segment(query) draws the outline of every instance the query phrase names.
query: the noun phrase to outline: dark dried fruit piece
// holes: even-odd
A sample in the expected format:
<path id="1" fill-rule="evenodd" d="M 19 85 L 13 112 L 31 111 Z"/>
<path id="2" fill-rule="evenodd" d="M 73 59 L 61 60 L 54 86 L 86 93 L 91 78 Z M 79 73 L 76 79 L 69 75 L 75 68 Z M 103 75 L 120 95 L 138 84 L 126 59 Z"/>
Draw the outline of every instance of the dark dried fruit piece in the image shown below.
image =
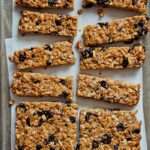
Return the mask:
<path id="1" fill-rule="evenodd" d="M 40 83 L 40 80 L 32 78 L 33 79 L 31 79 L 34 84 Z"/>
<path id="2" fill-rule="evenodd" d="M 50 45 L 48 44 L 44 45 L 47 47 L 44 49 L 51 51 L 52 51 L 52 49 Z"/>
<path id="3" fill-rule="evenodd" d="M 101 86 L 106 89 L 108 88 L 107 85 L 106 80 L 105 82 L 104 80 L 100 82 Z"/>
<path id="4" fill-rule="evenodd" d="M 41 117 L 40 120 L 38 122 L 38 126 L 41 126 L 43 123 L 43 119 Z"/>
<path id="5" fill-rule="evenodd" d="M 112 137 L 108 134 L 107 133 L 103 135 L 102 138 L 101 142 L 104 144 L 110 144 L 111 143 L 111 139 Z"/>
<path id="6" fill-rule="evenodd" d="M 49 60 L 47 60 L 46 64 L 48 65 L 46 66 L 50 66 L 52 63 L 52 62 L 49 58 Z"/>
<path id="7" fill-rule="evenodd" d="M 119 148 L 119 144 L 115 144 L 117 145 L 114 145 L 114 150 L 118 150 Z"/>
<path id="8" fill-rule="evenodd" d="M 122 64 L 123 68 L 126 68 L 128 66 L 129 62 L 128 63 L 128 58 L 125 58 L 124 56 Z"/>
<path id="9" fill-rule="evenodd" d="M 48 5 L 51 6 L 55 6 L 57 4 L 57 0 L 48 0 Z"/>
<path id="10" fill-rule="evenodd" d="M 26 120 L 26 123 L 29 127 L 30 125 L 30 120 L 29 116 Z"/>
<path id="11" fill-rule="evenodd" d="M 139 0 L 132 0 L 132 5 L 136 5 L 138 1 Z"/>
<path id="12" fill-rule="evenodd" d="M 19 103 L 17 107 L 23 109 L 24 109 L 25 113 L 27 110 L 27 109 L 24 103 L 20 103 L 20 105 Z"/>
<path id="13" fill-rule="evenodd" d="M 148 30 L 146 27 L 144 27 L 138 31 L 138 35 L 137 36 L 138 38 L 147 34 Z"/>
<path id="14" fill-rule="evenodd" d="M 49 142 L 53 142 L 55 139 L 55 138 L 54 134 L 53 134 L 49 136 L 48 140 Z"/>
<path id="15" fill-rule="evenodd" d="M 117 128 L 118 131 L 123 131 L 127 128 L 125 127 L 124 126 L 122 123 L 119 123 L 116 128 Z"/>
<path id="16" fill-rule="evenodd" d="M 23 150 L 23 147 L 20 145 L 18 145 L 18 150 Z"/>
<path id="17" fill-rule="evenodd" d="M 145 21 L 141 20 L 138 22 L 138 26 L 143 27 L 144 26 L 144 22 Z"/>
<path id="18" fill-rule="evenodd" d="M 41 150 L 42 148 L 43 147 L 39 144 L 36 145 L 36 150 Z"/>
<path id="19" fill-rule="evenodd" d="M 99 27 L 107 27 L 108 25 L 108 23 L 99 23 L 97 24 L 101 26 Z"/>
<path id="20" fill-rule="evenodd" d="M 132 134 L 135 134 L 133 133 L 138 134 L 140 133 L 140 129 L 134 129 L 133 131 L 132 129 Z"/>
<path id="21" fill-rule="evenodd" d="M 92 114 L 88 112 L 87 112 L 85 116 L 85 121 L 88 122 L 89 121 Z"/>
<path id="22" fill-rule="evenodd" d="M 127 139 L 127 141 L 131 141 L 132 139 L 133 138 L 129 137 L 125 139 Z"/>
<path id="23" fill-rule="evenodd" d="M 71 122 L 71 123 L 75 123 L 76 122 L 76 118 L 75 118 L 71 116 L 70 118 L 69 116 L 69 118 Z"/>
<path id="24" fill-rule="evenodd" d="M 64 91 L 58 96 L 61 98 L 66 98 L 69 94 L 65 91 Z"/>
<path id="25" fill-rule="evenodd" d="M 70 102 L 72 101 L 67 101 L 64 103 L 68 106 L 66 107 L 70 107 L 72 103 Z"/>
<path id="26" fill-rule="evenodd" d="M 21 55 L 23 54 L 19 55 L 19 60 L 20 62 L 24 62 L 26 58 L 25 55 Z"/>
<path id="27" fill-rule="evenodd" d="M 60 19 L 59 20 L 55 20 L 55 24 L 58 26 L 60 26 L 62 22 Z"/>
<path id="28" fill-rule="evenodd" d="M 50 147 L 50 150 L 56 150 L 52 147 Z"/>
<path id="29" fill-rule="evenodd" d="M 105 96 L 102 94 L 100 94 L 100 100 L 104 101 L 105 100 Z"/>
<path id="30" fill-rule="evenodd" d="M 84 3 L 83 8 L 90 8 L 94 6 L 94 4 L 92 2 L 85 5 Z"/>
<path id="31" fill-rule="evenodd" d="M 66 80 L 64 79 L 60 79 L 60 83 L 64 85 L 66 84 Z"/>
<path id="32" fill-rule="evenodd" d="M 36 21 L 36 25 L 40 25 L 41 23 L 40 19 L 39 21 Z"/>
<path id="33" fill-rule="evenodd" d="M 47 120 L 51 118 L 53 118 L 53 112 L 50 110 L 46 111 L 43 111 L 43 115 L 45 115 Z"/>
<path id="34" fill-rule="evenodd" d="M 99 147 L 99 141 L 97 140 L 93 140 L 92 147 L 94 149 Z"/>
<path id="35" fill-rule="evenodd" d="M 81 54 L 82 58 L 85 58 L 83 59 L 93 57 L 93 48 L 88 48 L 90 49 L 85 49 L 84 52 L 83 50 Z"/>

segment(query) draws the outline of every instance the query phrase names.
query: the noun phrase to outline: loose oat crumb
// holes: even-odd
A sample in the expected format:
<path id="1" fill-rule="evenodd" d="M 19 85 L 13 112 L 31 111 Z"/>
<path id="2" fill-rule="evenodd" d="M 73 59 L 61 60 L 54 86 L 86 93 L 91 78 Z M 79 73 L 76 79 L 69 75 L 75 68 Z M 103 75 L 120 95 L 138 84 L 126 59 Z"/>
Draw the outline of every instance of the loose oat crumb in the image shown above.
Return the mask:
<path id="1" fill-rule="evenodd" d="M 83 13 L 83 9 L 79 9 L 78 12 L 79 16 L 80 15 Z"/>
<path id="2" fill-rule="evenodd" d="M 15 101 L 14 100 L 10 100 L 9 103 L 9 105 L 11 105 L 15 104 Z"/>
<path id="3" fill-rule="evenodd" d="M 81 49 L 83 48 L 83 44 L 82 46 L 81 41 L 78 41 L 76 44 L 76 48 Z"/>
<path id="4" fill-rule="evenodd" d="M 99 10 L 98 8 L 98 13 L 100 17 L 103 17 L 104 16 L 104 12 L 102 8 L 100 8 Z"/>

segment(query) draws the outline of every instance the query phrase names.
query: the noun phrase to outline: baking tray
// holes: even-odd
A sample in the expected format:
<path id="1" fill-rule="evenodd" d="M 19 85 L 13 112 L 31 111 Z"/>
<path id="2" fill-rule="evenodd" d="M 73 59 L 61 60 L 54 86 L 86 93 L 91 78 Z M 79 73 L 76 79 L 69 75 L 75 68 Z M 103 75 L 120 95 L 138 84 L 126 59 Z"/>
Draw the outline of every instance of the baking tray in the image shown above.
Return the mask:
<path id="1" fill-rule="evenodd" d="M 6 55 L 5 50 L 1 51 L 1 83 L 1 95 L 1 119 L 4 121 L 1 121 L 2 126 L 1 131 L 2 129 L 2 136 L 1 141 L 2 149 L 10 149 L 10 129 L 13 132 L 10 121 L 10 108 L 8 104 L 9 97 L 8 88 L 7 68 L 6 63 Z M 10 44 L 11 46 L 6 45 L 9 47 L 9 51 L 25 47 L 30 47 L 30 43 L 25 46 L 24 43 L 28 38 L 34 39 L 33 40 L 31 44 L 36 45 L 42 43 L 46 43 L 51 41 L 48 38 L 52 37 L 50 36 L 44 36 L 41 41 L 41 36 L 35 36 L 31 37 L 31 35 L 28 35 L 22 38 L 17 33 L 17 22 L 20 14 L 19 12 L 23 9 L 16 9 L 15 7 L 15 12 L 18 17 L 15 17 L 15 20 L 13 33 L 13 37 L 15 37 L 13 40 L 14 45 Z M 97 13 L 97 9 L 94 8 L 89 10 L 84 11 L 83 17 L 85 15 L 92 15 L 91 18 L 96 17 L 97 17 L 96 20 L 91 20 L 87 18 L 86 21 L 81 24 L 84 26 L 87 24 L 96 23 L 100 21 L 107 21 L 111 19 L 107 17 L 112 13 L 109 13 L 113 10 L 114 14 L 110 16 L 114 19 L 119 18 L 130 16 L 132 14 L 125 11 L 124 10 L 122 14 L 120 10 L 112 9 L 105 9 L 105 17 L 104 17 L 100 20 L 99 19 Z M 137 83 L 138 79 L 142 80 L 142 72 L 141 70 L 137 70 L 141 72 L 141 73 L 137 72 L 136 73 L 131 71 L 128 75 L 129 76 L 124 76 L 124 71 L 119 71 L 116 76 L 116 72 L 107 72 L 102 72 L 102 76 L 105 76 L 110 77 L 114 79 L 119 79 L 124 80 L 129 82 L 133 82 Z M 1 34 L 3 34 L 1 37 L 1 44 L 4 50 L 4 38 L 8 38 L 11 33 L 11 21 L 7 17 L 11 18 L 11 16 L 8 12 L 4 12 L 5 9 L 1 9 L 1 15 L 2 15 L 1 19 L 4 20 L 1 24 Z M 147 85 L 149 80 L 148 76 L 149 74 L 148 70 L 149 60 L 148 61 L 149 52 L 147 52 L 147 61 L 145 65 L 144 71 L 144 80 L 146 80 L 146 82 L 144 82 L 144 105 L 145 103 L 147 107 L 149 103 L 149 100 L 148 102 L 149 95 L 147 91 L 149 90 L 149 86 Z M 77 101 L 81 106 L 86 106 L 81 108 L 86 108 L 93 103 L 93 100 L 87 100 L 85 105 L 85 99 L 78 98 Z M 98 107 L 102 107 L 109 108 L 110 104 L 102 103 L 101 103 L 94 101 L 95 104 L 90 107 L 96 107 L 98 104 Z M 6 10 L 10 12 L 12 6 L 9 0 L 7 4 L 6 2 L 2 1 L 1 7 L 5 7 L 9 9 Z M 147 129 L 149 128 L 147 122 L 149 122 L 148 117 L 148 108 L 144 106 L 146 125 Z M 118 107 L 116 108 L 130 109 L 126 107 L 121 105 L 112 104 L 110 108 Z M 131 79 L 133 74 L 140 74 L 139 78 Z M 149 47 L 148 43 L 149 35 L 144 41 L 147 47 Z M 58 10 L 57 14 L 58 13 L 69 13 L 69 12 Z M 75 11 L 70 13 L 75 13 L 77 14 L 78 7 L 76 4 L 76 8 Z M 50 72 L 53 74 L 57 74 L 57 69 Z M 79 55 L 77 51 L 77 49 L 75 54 L 77 58 Z M 79 23 L 83 20 L 82 19 L 79 15 Z M 7 34 L 5 33 L 6 29 L 10 29 L 8 33 Z M 7 43 L 11 43 L 13 41 L 11 40 L 7 40 Z M 50 73 L 48 69 L 43 73 Z M 94 74 L 98 75 L 99 77 L 99 72 L 94 72 Z M 144 150 L 146 150 L 146 145 L 143 146 Z M 81 1 L 76 1 L 76 2 L 81 4 Z M 74 40 L 76 41 L 80 38 L 78 37 Z M 43 70 L 41 70 L 35 69 L 38 72 Z M 75 69 L 71 69 L 69 75 L 72 71 Z M 52 11 L 48 11 L 54 13 L 55 12 L 54 10 Z M 64 70 L 63 66 L 60 68 Z M 133 16 L 136 13 L 132 13 Z M 10 23 L 6 22 L 4 21 L 9 21 Z M 81 28 L 82 29 L 79 24 L 79 29 Z M 16 98 L 14 99 L 18 100 L 20 99 Z M 77 62 L 76 66 L 79 65 Z M 6 26 L 8 24 L 9 28 Z M 80 32 L 78 36 L 82 35 L 80 34 Z M 66 75 L 67 72 L 63 74 Z M 80 70 L 76 70 L 77 72 Z M 30 40 L 26 41 L 29 42 Z M 148 132 L 149 130 L 145 131 Z M 46 10 L 41 10 L 44 11 Z"/>

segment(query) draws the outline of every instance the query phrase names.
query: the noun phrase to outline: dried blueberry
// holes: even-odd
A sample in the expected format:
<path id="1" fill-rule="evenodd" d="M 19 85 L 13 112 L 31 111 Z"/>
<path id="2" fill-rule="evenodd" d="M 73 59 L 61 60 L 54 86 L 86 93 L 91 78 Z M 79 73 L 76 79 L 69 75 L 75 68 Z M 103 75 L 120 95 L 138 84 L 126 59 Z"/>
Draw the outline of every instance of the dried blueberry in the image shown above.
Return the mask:
<path id="1" fill-rule="evenodd" d="M 81 54 L 82 58 L 88 58 L 93 57 L 93 48 L 88 48 L 90 49 L 85 49 Z"/>
<path id="2" fill-rule="evenodd" d="M 17 107 L 21 108 L 22 110 L 23 108 L 26 113 L 27 109 L 24 103 L 20 103 L 20 105 L 19 103 Z"/>
<path id="3" fill-rule="evenodd" d="M 69 107 L 70 107 L 72 103 L 70 102 L 72 101 L 67 101 L 65 102 L 68 108 Z"/>
<path id="4" fill-rule="evenodd" d="M 144 22 L 145 21 L 141 20 L 138 22 L 138 26 L 143 27 L 144 26 Z"/>
<path id="5" fill-rule="evenodd" d="M 138 134 L 140 133 L 140 129 L 134 129 L 133 131 L 132 129 L 132 134 L 135 134 L 133 133 Z"/>
<path id="6" fill-rule="evenodd" d="M 102 138 L 101 142 L 105 144 L 110 144 L 111 143 L 111 139 L 112 137 L 108 134 L 107 133 L 103 135 Z"/>
<path id="7" fill-rule="evenodd" d="M 48 67 L 49 66 L 53 63 L 52 62 L 49 58 L 46 63 Z"/>
<path id="8" fill-rule="evenodd" d="M 108 25 L 108 23 L 99 23 L 97 24 L 101 26 L 99 27 L 105 27 L 103 26 L 107 27 Z"/>
<path id="9" fill-rule="evenodd" d="M 78 144 L 77 143 L 75 150 L 79 150 L 80 149 L 80 145 Z"/>
<path id="10" fill-rule="evenodd" d="M 119 123 L 116 128 L 117 128 L 118 131 L 123 131 L 127 128 L 125 127 L 124 126 L 122 123 Z"/>
<path id="11" fill-rule="evenodd" d="M 60 19 L 59 20 L 55 20 L 55 24 L 58 26 L 60 26 L 62 22 Z"/>
<path id="12" fill-rule="evenodd" d="M 20 62 L 24 62 L 26 58 L 25 55 L 21 55 L 23 54 L 19 55 L 19 60 Z"/>
<path id="13" fill-rule="evenodd" d="M 46 116 L 47 120 L 51 118 L 53 118 L 53 111 L 52 113 L 49 109 L 49 111 L 45 111 L 42 113 Z"/>
<path id="14" fill-rule="evenodd" d="M 104 101 L 105 100 L 105 96 L 102 94 L 100 94 L 100 100 Z"/>
<path id="15" fill-rule="evenodd" d="M 115 144 L 117 145 L 114 145 L 114 150 L 118 150 L 119 148 L 119 144 Z"/>
<path id="16" fill-rule="evenodd" d="M 44 49 L 51 51 L 52 51 L 52 49 L 50 45 L 48 44 L 44 45 L 47 47 Z"/>
<path id="17" fill-rule="evenodd" d="M 92 147 L 94 149 L 99 147 L 99 141 L 97 140 L 93 140 Z"/>
<path id="18" fill-rule="evenodd" d="M 55 6 L 57 4 L 57 0 L 48 0 L 48 5 L 51 6 Z"/>
<path id="19" fill-rule="evenodd" d="M 101 5 L 105 5 L 108 0 L 97 0 L 97 3 Z"/>
<path id="20" fill-rule="evenodd" d="M 30 125 L 30 118 L 28 118 L 30 117 L 26 118 L 26 123 L 29 127 Z"/>
<path id="21" fill-rule="evenodd" d="M 58 96 L 61 98 L 66 98 L 69 94 L 65 91 L 64 91 Z"/>
<path id="22" fill-rule="evenodd" d="M 148 31 L 146 27 L 144 27 L 138 31 L 138 37 L 146 35 Z"/>
<path id="23" fill-rule="evenodd" d="M 55 138 L 54 134 L 53 134 L 49 136 L 48 140 L 49 142 L 53 142 L 55 139 Z"/>
<path id="24" fill-rule="evenodd" d="M 88 122 L 89 121 L 92 114 L 88 112 L 87 112 L 85 116 L 85 121 Z"/>
<path id="25" fill-rule="evenodd" d="M 43 119 L 41 117 L 40 120 L 38 122 L 38 126 L 41 126 L 43 123 Z"/>
<path id="26" fill-rule="evenodd" d="M 128 58 L 125 58 L 124 56 L 122 64 L 123 68 L 126 68 L 128 66 L 129 62 L 128 63 Z"/>
<path id="27" fill-rule="evenodd" d="M 127 139 L 127 141 L 131 141 L 132 139 L 133 138 L 129 137 L 125 139 Z"/>
<path id="28" fill-rule="evenodd" d="M 40 80 L 32 78 L 33 79 L 31 79 L 34 84 L 40 83 Z"/>
<path id="29" fill-rule="evenodd" d="M 132 0 L 132 5 L 136 5 L 138 0 Z"/>
<path id="30" fill-rule="evenodd" d="M 64 85 L 66 84 L 66 80 L 62 79 L 60 79 L 60 83 Z"/>
<path id="31" fill-rule="evenodd" d="M 23 147 L 20 145 L 18 145 L 18 150 L 23 150 Z"/>
<path id="32" fill-rule="evenodd" d="M 42 148 L 43 147 L 39 144 L 36 145 L 36 150 L 41 150 Z"/>
<path id="33" fill-rule="evenodd" d="M 75 123 L 76 122 L 76 118 L 72 117 L 71 115 L 69 118 L 71 122 L 71 123 Z"/>
<path id="34" fill-rule="evenodd" d="M 36 21 L 36 25 L 40 25 L 41 21 L 39 20 L 40 21 Z"/>
<path id="35" fill-rule="evenodd" d="M 94 6 L 95 5 L 91 2 L 85 5 L 84 3 L 83 8 L 90 8 Z"/>
<path id="36" fill-rule="evenodd" d="M 100 82 L 101 86 L 106 89 L 108 88 L 106 83 L 107 82 L 103 80 L 103 81 Z"/>
<path id="37" fill-rule="evenodd" d="M 52 147 L 50 147 L 50 150 L 56 150 Z"/>

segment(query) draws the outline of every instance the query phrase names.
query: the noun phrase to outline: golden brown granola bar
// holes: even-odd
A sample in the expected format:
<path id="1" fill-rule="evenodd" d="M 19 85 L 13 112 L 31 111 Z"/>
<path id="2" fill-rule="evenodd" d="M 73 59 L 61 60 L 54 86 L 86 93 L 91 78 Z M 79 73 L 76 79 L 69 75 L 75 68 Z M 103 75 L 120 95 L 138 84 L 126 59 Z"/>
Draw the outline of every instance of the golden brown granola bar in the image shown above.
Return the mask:
<path id="1" fill-rule="evenodd" d="M 107 7 L 112 7 L 116 8 L 123 9 L 131 10 L 143 13 L 147 12 L 146 11 L 147 0 L 123 0 L 125 1 L 119 0 L 83 0 L 83 7 L 86 8 L 93 7 L 91 6 L 97 5 Z"/>
<path id="2" fill-rule="evenodd" d="M 26 69 L 33 68 L 46 67 L 50 66 L 51 67 L 66 64 L 74 64 L 76 59 L 75 58 L 73 54 L 72 45 L 70 42 L 64 41 L 63 42 L 59 42 L 51 44 L 42 45 L 35 47 L 29 48 L 25 48 L 21 50 L 17 51 L 14 52 L 14 55 L 9 57 L 9 59 L 17 65 L 18 69 Z"/>
<path id="3" fill-rule="evenodd" d="M 16 114 L 16 136 L 15 149 L 18 150 L 54 150 L 54 149 L 59 150 L 74 150 L 76 146 L 77 142 L 77 135 L 76 131 L 77 127 L 77 112 L 78 106 L 75 104 L 67 104 L 52 102 L 27 102 L 25 103 L 21 103 L 17 105 Z"/>
<path id="4" fill-rule="evenodd" d="M 97 100 L 102 101 L 113 103 L 118 103 L 132 106 L 137 104 L 139 100 L 140 96 L 140 86 L 139 84 L 135 84 L 125 83 L 121 81 L 114 81 L 109 79 L 101 78 L 93 76 L 83 74 L 79 74 L 78 77 L 78 86 L 77 95 L 83 97 L 92 98 Z"/>
<path id="5" fill-rule="evenodd" d="M 138 121 L 136 117 L 136 113 L 135 112 L 123 111 L 112 111 L 100 109 L 90 109 L 88 110 L 82 110 L 80 114 L 80 149 L 83 150 L 93 150 L 91 149 L 102 150 L 140 150 L 140 142 L 141 136 L 140 132 L 141 128 L 141 121 Z"/>
<path id="6" fill-rule="evenodd" d="M 23 11 L 22 16 L 21 16 L 18 29 L 20 33 L 33 33 L 50 34 L 54 34 L 73 37 L 77 34 L 77 27 L 78 21 L 77 17 L 73 16 L 68 16 L 58 15 L 54 14 L 42 13 L 27 11 Z"/>
<path id="7" fill-rule="evenodd" d="M 33 0 L 17 0 L 15 2 L 17 7 L 18 6 L 30 7 L 35 8 L 49 8 L 47 9 L 56 8 L 65 8 L 74 9 L 74 0 L 58 0 L 60 1 L 56 0 L 35 0 L 37 1 Z"/>
<path id="8" fill-rule="evenodd" d="M 63 78 L 57 76 L 51 75 L 45 75 L 38 73 L 20 72 L 15 72 L 13 75 L 14 79 L 11 88 L 12 86 L 12 91 L 15 95 L 20 96 L 32 96 L 30 97 L 51 96 L 58 97 L 67 99 L 68 100 L 72 100 L 73 98 L 73 78 L 70 76 Z"/>
<path id="9" fill-rule="evenodd" d="M 143 66 L 145 59 L 145 48 L 142 46 L 135 46 L 131 47 L 127 46 L 129 47 L 86 47 L 82 49 L 80 49 L 81 55 L 81 59 L 80 68 L 83 69 L 116 69 L 131 68 L 135 68 Z"/>
<path id="10" fill-rule="evenodd" d="M 84 28 L 83 37 L 84 37 L 84 41 L 86 46 L 92 46 L 109 43 L 120 42 L 132 42 L 130 41 L 136 40 L 147 34 L 149 31 L 150 33 L 150 26 L 148 22 L 147 17 L 144 15 L 140 16 L 138 16 L 130 17 L 113 21 L 105 23 L 100 23 L 93 25 L 89 25 Z"/>

